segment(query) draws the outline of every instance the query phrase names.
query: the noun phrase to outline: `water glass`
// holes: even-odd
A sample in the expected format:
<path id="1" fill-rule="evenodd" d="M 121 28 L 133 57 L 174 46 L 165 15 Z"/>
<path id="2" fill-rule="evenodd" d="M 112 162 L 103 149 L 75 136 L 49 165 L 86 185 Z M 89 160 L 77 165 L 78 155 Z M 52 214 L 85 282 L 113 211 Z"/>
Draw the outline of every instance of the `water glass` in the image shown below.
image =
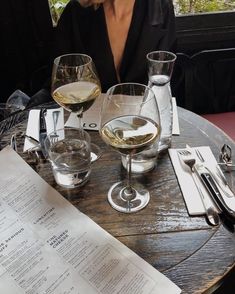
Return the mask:
<path id="1" fill-rule="evenodd" d="M 132 163 L 131 161 L 132 167 L 132 172 L 138 174 L 149 172 L 150 170 L 154 169 L 157 163 L 158 154 L 158 150 L 159 140 L 157 140 L 151 145 L 143 151 L 139 153 L 132 156 Z M 128 162 L 126 156 L 122 155 L 121 158 L 122 164 L 125 169 L 127 169 Z"/>
<path id="2" fill-rule="evenodd" d="M 175 59 L 176 61 L 176 55 L 170 52 L 166 51 L 154 51 L 147 54 L 148 71 L 149 85 L 154 92 L 156 97 L 159 109 L 161 122 L 161 132 L 159 146 L 159 151 L 162 151 L 170 147 L 171 143 L 172 133 L 173 115 L 172 110 L 172 98 L 170 86 L 170 81 L 173 70 Z"/>
<path id="3" fill-rule="evenodd" d="M 56 131 L 56 136 L 54 132 L 48 135 L 45 140 L 45 148 L 47 152 L 49 160 L 50 160 L 55 180 L 60 186 L 67 188 L 73 188 L 78 187 L 84 185 L 88 181 L 91 171 L 91 157 L 90 142 L 90 138 L 89 134 L 85 131 L 81 129 L 75 128 L 64 128 Z"/>

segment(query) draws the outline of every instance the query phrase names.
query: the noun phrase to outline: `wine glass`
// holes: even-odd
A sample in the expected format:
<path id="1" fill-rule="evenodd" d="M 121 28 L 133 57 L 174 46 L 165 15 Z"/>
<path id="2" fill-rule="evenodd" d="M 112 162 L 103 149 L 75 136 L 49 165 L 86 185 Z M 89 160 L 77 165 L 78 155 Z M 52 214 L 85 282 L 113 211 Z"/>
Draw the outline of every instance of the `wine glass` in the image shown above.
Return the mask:
<path id="1" fill-rule="evenodd" d="M 105 143 L 109 145 L 123 155 L 127 156 L 127 182 L 118 182 L 112 185 L 108 193 L 108 200 L 112 207 L 120 212 L 129 213 L 136 212 L 143 208 L 148 204 L 150 197 L 149 191 L 144 187 L 138 183 L 133 183 L 131 175 L 131 164 L 132 156 L 144 150 L 159 140 L 160 132 L 160 121 L 158 108 L 154 92 L 147 86 L 135 83 L 122 83 L 114 86 L 110 88 L 105 96 L 101 110 L 101 119 L 100 134 Z"/>
<path id="2" fill-rule="evenodd" d="M 76 113 L 79 123 L 79 128 L 83 129 L 82 120 L 83 112 L 84 112 L 91 107 L 95 100 L 101 93 L 101 87 L 99 79 L 97 74 L 96 69 L 91 57 L 85 54 L 68 54 L 57 57 L 54 61 L 53 66 L 52 75 L 51 94 L 54 100 L 61 106 L 65 109 L 70 112 Z M 98 146 L 94 144 L 91 144 L 91 151 L 92 161 L 96 160 L 100 154 L 100 150 Z"/>

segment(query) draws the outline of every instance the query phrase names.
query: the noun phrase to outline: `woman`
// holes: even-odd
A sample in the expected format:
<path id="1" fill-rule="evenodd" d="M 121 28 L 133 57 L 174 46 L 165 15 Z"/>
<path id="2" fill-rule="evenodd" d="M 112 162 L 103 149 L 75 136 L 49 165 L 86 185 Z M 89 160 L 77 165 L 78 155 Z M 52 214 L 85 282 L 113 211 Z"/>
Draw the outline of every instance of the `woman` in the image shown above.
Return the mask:
<path id="1" fill-rule="evenodd" d="M 148 83 L 147 73 L 146 54 L 151 51 L 158 50 L 162 50 L 175 51 L 176 38 L 175 29 L 175 18 L 172 0 L 71 0 L 65 8 L 60 18 L 55 31 L 55 44 L 53 52 L 53 59 L 59 55 L 71 53 L 82 53 L 90 55 L 95 63 L 100 80 L 103 92 L 113 85 L 122 82 L 131 82 Z M 28 106 L 40 104 L 51 98 L 47 90 L 43 89 L 32 97 Z"/>
<path id="2" fill-rule="evenodd" d="M 56 29 L 55 48 L 55 56 L 68 53 L 84 53 L 91 56 L 96 66 L 101 83 L 103 93 L 112 85 L 121 82 L 134 82 L 147 83 L 146 54 L 151 51 L 158 50 L 164 50 L 175 51 L 176 36 L 175 35 L 175 18 L 172 0 L 72 0 L 67 5 L 62 14 Z"/>

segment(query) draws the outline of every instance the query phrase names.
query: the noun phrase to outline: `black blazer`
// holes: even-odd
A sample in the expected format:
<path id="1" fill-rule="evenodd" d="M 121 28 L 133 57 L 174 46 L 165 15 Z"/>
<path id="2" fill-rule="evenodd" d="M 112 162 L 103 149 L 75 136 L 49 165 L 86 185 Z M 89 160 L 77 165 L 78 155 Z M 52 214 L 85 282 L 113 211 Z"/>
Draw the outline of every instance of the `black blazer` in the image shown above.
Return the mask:
<path id="1" fill-rule="evenodd" d="M 146 54 L 151 51 L 158 50 L 164 50 L 175 51 L 176 36 L 175 29 L 175 18 L 172 0 L 135 0 L 133 15 L 120 68 L 120 76 L 121 82 L 132 82 L 147 83 Z M 118 83 L 111 49 L 108 36 L 103 7 L 102 5 L 96 10 L 92 7 L 84 8 L 79 4 L 77 0 L 71 0 L 67 5 L 62 14 L 56 29 L 55 36 L 55 44 L 54 57 L 68 53 L 85 53 L 91 56 L 96 66 L 102 86 L 103 93 L 111 86 Z"/>

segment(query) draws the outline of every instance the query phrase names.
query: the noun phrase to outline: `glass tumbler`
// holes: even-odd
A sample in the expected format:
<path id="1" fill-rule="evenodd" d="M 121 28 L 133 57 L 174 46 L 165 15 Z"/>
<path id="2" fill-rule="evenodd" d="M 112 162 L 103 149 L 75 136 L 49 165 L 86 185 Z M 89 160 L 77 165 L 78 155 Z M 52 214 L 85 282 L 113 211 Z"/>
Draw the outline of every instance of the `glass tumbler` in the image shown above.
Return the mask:
<path id="1" fill-rule="evenodd" d="M 91 158 L 90 141 L 90 137 L 88 133 L 82 129 L 78 128 L 69 128 L 60 129 L 56 131 L 56 135 L 54 132 L 48 135 L 45 140 L 45 148 L 48 155 L 48 159 L 50 160 L 55 180 L 59 185 L 65 188 L 73 188 L 78 187 L 84 185 L 88 181 L 91 171 Z"/>

